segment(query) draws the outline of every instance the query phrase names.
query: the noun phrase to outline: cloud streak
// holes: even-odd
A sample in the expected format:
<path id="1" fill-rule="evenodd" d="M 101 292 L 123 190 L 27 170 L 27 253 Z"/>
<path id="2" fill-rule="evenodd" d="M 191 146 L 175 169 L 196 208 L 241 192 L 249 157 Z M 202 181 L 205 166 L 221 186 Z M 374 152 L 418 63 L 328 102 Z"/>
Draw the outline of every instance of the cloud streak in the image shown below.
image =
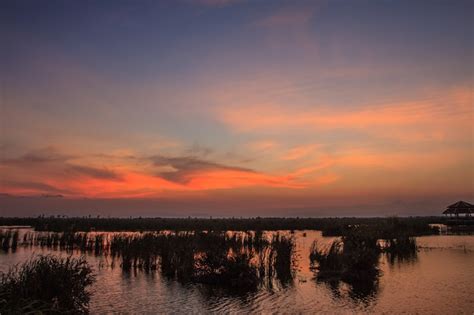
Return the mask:
<path id="1" fill-rule="evenodd" d="M 292 108 L 288 106 L 264 105 L 245 105 L 230 107 L 222 106 L 216 109 L 215 113 L 218 119 L 224 123 L 236 133 L 254 133 L 263 131 L 268 132 L 281 133 L 289 130 L 310 131 L 321 131 L 352 130 L 365 132 L 374 136 L 393 138 L 405 141 L 436 140 L 451 136 L 470 136 L 468 132 L 472 125 L 472 109 L 473 99 L 470 87 L 449 90 L 439 96 L 410 101 L 405 101 L 394 103 L 373 105 L 343 110 L 326 106 L 321 106 L 314 108 Z"/>
<path id="2" fill-rule="evenodd" d="M 226 171 L 248 173 L 255 173 L 254 171 L 246 168 L 225 165 L 200 159 L 192 156 L 174 157 L 167 157 L 158 155 L 150 158 L 154 165 L 158 167 L 168 167 L 172 170 L 160 172 L 159 176 L 174 182 L 185 183 L 189 181 L 197 174 L 202 174 L 205 172 L 213 172 Z"/>
<path id="3" fill-rule="evenodd" d="M 62 194 L 67 197 L 80 196 L 98 198 L 144 198 L 161 196 L 168 194 L 185 193 L 247 187 L 284 187 L 290 189 L 304 188 L 308 184 L 299 180 L 297 174 L 285 175 L 274 175 L 256 171 L 248 168 L 233 166 L 206 160 L 191 156 L 177 156 L 171 157 L 160 155 L 145 157 L 123 158 L 117 163 L 120 157 L 102 156 L 119 166 L 112 168 L 106 168 L 95 165 L 84 165 L 89 157 L 69 157 L 52 150 L 43 150 L 41 154 L 28 153 L 18 157 L 1 160 L 0 167 L 5 175 L 0 183 L 0 192 L 16 195 L 31 195 Z"/>

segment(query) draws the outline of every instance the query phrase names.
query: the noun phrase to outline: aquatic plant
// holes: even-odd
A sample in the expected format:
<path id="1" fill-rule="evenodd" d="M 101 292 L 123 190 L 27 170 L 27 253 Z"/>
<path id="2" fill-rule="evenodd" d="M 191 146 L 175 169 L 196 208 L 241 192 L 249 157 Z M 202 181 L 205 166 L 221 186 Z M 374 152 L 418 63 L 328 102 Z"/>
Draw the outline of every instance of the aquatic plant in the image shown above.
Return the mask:
<path id="1" fill-rule="evenodd" d="M 192 280 L 196 282 L 222 286 L 230 288 L 239 288 L 243 289 L 256 288 L 259 283 L 258 270 L 251 262 L 253 255 L 252 253 L 240 252 L 225 253 L 225 252 L 214 246 L 211 250 L 209 247 L 206 251 L 199 255 L 196 261 L 195 268 L 193 273 Z"/>
<path id="2" fill-rule="evenodd" d="M 169 278 L 177 277 L 178 280 L 184 282 L 189 281 L 192 277 L 194 273 L 196 248 L 194 237 L 191 233 L 180 233 L 172 235 L 167 235 L 163 238 L 159 247 L 159 251 L 161 259 L 161 270 L 162 274 Z"/>
<path id="3" fill-rule="evenodd" d="M 343 247 L 343 259 L 346 265 L 347 271 L 343 276 L 346 279 L 351 277 L 356 278 L 362 278 L 367 276 L 367 274 L 378 272 L 377 267 L 380 250 L 378 243 L 378 237 L 363 230 L 356 229 L 352 233 L 348 233 L 342 237 Z"/>
<path id="4" fill-rule="evenodd" d="M 319 249 L 316 242 L 314 242 L 311 249 L 310 258 L 311 264 L 315 270 L 316 278 L 317 281 L 328 283 L 333 293 L 337 296 L 339 295 L 338 288 L 340 282 L 344 282 L 350 285 L 350 290 L 349 295 L 355 299 L 362 299 L 377 292 L 379 271 L 378 266 L 379 256 L 381 252 L 377 242 L 377 238 L 363 234 L 359 231 L 352 231 L 339 240 L 334 240 L 328 249 Z"/>
<path id="5" fill-rule="evenodd" d="M 3 251 L 8 252 L 10 248 L 13 252 L 17 249 L 19 237 L 19 231 L 17 230 L 12 230 L 8 229 L 6 230 L 0 230 L 0 244 L 3 250 Z"/>
<path id="6" fill-rule="evenodd" d="M 15 313 L 23 313 L 28 310 L 53 312 L 84 313 L 88 313 L 88 305 L 90 298 L 90 293 L 87 289 L 95 280 L 92 270 L 84 258 L 61 258 L 54 256 L 39 256 L 36 258 L 28 261 L 19 266 L 12 268 L 9 272 L 0 274 L 0 314 Z"/>
<path id="7" fill-rule="evenodd" d="M 319 263 L 317 268 L 319 271 L 318 276 L 320 279 L 325 278 L 339 278 L 344 268 L 344 264 L 342 252 L 342 248 L 343 244 L 341 240 L 336 240 L 331 244 L 327 250 L 321 249 L 318 248 L 318 244 L 315 240 L 313 243 L 310 250 L 310 261 L 314 268 L 314 263 Z"/>
<path id="8" fill-rule="evenodd" d="M 313 243 L 310 255 L 310 260 L 312 264 L 318 263 L 317 269 L 319 270 L 318 277 L 323 278 L 336 277 L 344 280 L 361 279 L 370 274 L 375 274 L 378 272 L 377 267 L 379 256 L 381 251 L 378 245 L 378 239 L 372 235 L 368 235 L 363 232 L 355 228 L 351 233 L 347 233 L 339 240 L 335 240 L 327 250 L 322 249 L 318 249 L 317 243 Z"/>
<path id="9" fill-rule="evenodd" d="M 415 260 L 417 257 L 418 249 L 416 239 L 412 237 L 402 236 L 398 237 L 384 240 L 384 243 L 382 247 L 382 251 L 387 254 L 390 262 L 393 263 L 396 261 L 406 261 Z"/>
<path id="10" fill-rule="evenodd" d="M 135 234 L 116 234 L 110 240 L 110 253 L 113 259 L 119 259 L 121 268 L 125 271 L 136 269 L 148 271 L 159 269 L 165 277 L 175 279 L 182 282 L 190 282 L 203 283 L 231 287 L 241 287 L 254 288 L 264 280 L 274 276 L 283 282 L 288 282 L 292 280 L 293 276 L 292 262 L 294 253 L 294 239 L 278 234 L 269 241 L 262 232 L 195 232 L 174 232 L 162 233 L 150 232 Z"/>
<path id="11" fill-rule="evenodd" d="M 294 276 L 294 270 L 293 265 L 295 246 L 294 237 L 287 237 L 277 233 L 273 238 L 271 244 L 272 249 L 275 253 L 273 262 L 271 262 L 271 265 L 274 269 L 277 277 L 284 285 L 292 281 Z"/>
<path id="12" fill-rule="evenodd" d="M 389 224 L 382 227 L 378 226 L 356 226 L 346 228 L 341 238 L 332 242 L 330 246 L 326 248 L 319 248 L 316 242 L 313 243 L 310 253 L 310 257 L 311 264 L 316 272 L 316 279 L 319 281 L 330 282 L 333 289 L 338 286 L 335 283 L 342 281 L 350 285 L 352 289 L 350 295 L 355 298 L 365 297 L 375 292 L 377 287 L 379 271 L 378 267 L 379 259 L 381 254 L 386 254 L 392 264 L 396 259 L 400 260 L 416 259 L 417 247 L 415 238 L 409 236 L 406 228 L 401 227 L 397 218 L 389 220 Z"/>

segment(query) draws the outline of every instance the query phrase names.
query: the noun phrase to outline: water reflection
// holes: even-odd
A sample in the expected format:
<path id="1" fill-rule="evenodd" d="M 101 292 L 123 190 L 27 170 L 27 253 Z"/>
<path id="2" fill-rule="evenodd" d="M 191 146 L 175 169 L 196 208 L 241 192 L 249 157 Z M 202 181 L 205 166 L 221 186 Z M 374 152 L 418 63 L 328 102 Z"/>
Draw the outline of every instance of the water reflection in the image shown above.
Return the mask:
<path id="1" fill-rule="evenodd" d="M 379 292 L 379 275 L 370 278 L 356 281 L 346 281 L 334 279 L 318 279 L 316 276 L 316 281 L 320 284 L 324 284 L 331 293 L 335 299 L 343 299 L 341 300 L 349 299 L 356 303 L 361 303 L 367 306 L 371 303 L 375 301 Z"/>

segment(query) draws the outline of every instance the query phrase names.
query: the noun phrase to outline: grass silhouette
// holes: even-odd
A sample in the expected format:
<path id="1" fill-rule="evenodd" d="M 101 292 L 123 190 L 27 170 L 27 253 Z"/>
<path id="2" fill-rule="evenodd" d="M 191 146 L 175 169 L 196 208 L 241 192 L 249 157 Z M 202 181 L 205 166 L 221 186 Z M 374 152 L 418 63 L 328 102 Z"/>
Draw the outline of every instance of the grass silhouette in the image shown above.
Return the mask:
<path id="1" fill-rule="evenodd" d="M 95 280 L 92 270 L 84 258 L 59 258 L 55 256 L 38 256 L 37 258 L 27 261 L 20 266 L 13 268 L 8 272 L 0 275 L 0 314 L 36 312 L 51 313 L 87 313 L 90 294 L 87 289 Z"/>

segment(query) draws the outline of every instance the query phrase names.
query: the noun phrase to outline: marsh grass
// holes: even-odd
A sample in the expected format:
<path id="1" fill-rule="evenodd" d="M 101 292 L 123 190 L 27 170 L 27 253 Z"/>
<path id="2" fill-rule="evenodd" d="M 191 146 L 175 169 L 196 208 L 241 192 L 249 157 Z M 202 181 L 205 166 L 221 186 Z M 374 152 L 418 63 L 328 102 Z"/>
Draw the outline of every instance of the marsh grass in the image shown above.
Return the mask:
<path id="1" fill-rule="evenodd" d="M 20 245 L 27 247 L 39 246 L 43 248 L 64 250 L 69 251 L 77 250 L 84 252 L 94 253 L 99 256 L 103 251 L 108 250 L 109 243 L 106 239 L 106 233 L 69 232 L 26 232 L 23 236 Z"/>
<path id="2" fill-rule="evenodd" d="M 313 243 L 310 254 L 310 260 L 313 266 L 319 271 L 318 274 L 319 279 L 340 279 L 347 282 L 356 281 L 378 273 L 378 261 L 381 250 L 378 244 L 378 239 L 372 235 L 367 235 L 361 231 L 353 231 L 352 233 L 348 233 L 340 240 L 336 240 L 330 245 L 328 249 L 319 249 L 316 242 Z"/>
<path id="3" fill-rule="evenodd" d="M 204 225 L 210 225 L 218 229 L 183 231 L 179 229 L 195 219 L 160 220 L 156 219 L 85 219 L 76 224 L 106 223 L 135 224 L 142 226 L 159 223 L 161 227 L 171 224 L 175 224 L 176 229 L 168 231 L 130 232 L 75 232 L 68 224 L 75 222 L 67 219 L 48 219 L 42 218 L 37 221 L 69 228 L 61 232 L 26 232 L 19 243 L 17 234 L 15 243 L 25 246 L 37 246 L 68 251 L 76 251 L 98 255 L 110 256 L 112 266 L 118 265 L 125 272 L 141 270 L 147 272 L 159 272 L 167 278 L 185 282 L 204 283 L 219 286 L 253 288 L 263 283 L 278 283 L 285 285 L 292 283 L 295 273 L 295 242 L 293 233 L 263 232 L 261 228 L 254 231 L 223 231 L 219 228 L 232 224 L 241 227 L 243 223 L 253 226 L 268 226 L 279 227 L 286 224 L 301 225 L 312 223 L 321 225 L 329 230 L 330 223 L 334 223 L 341 228 L 342 237 L 327 248 L 318 248 L 317 243 L 313 245 L 310 257 L 313 267 L 318 270 L 317 277 L 321 280 L 327 279 L 349 283 L 354 287 L 366 280 L 375 281 L 378 275 L 378 261 L 381 254 L 385 253 L 393 261 L 416 257 L 416 242 L 410 235 L 421 232 L 428 221 L 417 219 L 413 222 L 404 218 L 364 219 L 315 219 L 284 219 L 280 222 L 276 219 L 228 219 L 220 220 L 200 219 L 195 222 Z M 15 236 L 10 232 L 0 232 L 0 244 L 11 249 Z M 384 239 L 383 246 L 379 242 Z"/>
<path id="4" fill-rule="evenodd" d="M 270 264 L 275 270 L 277 279 L 281 281 L 284 284 L 288 284 L 293 280 L 295 271 L 293 267 L 294 263 L 295 242 L 293 237 L 289 237 L 283 236 L 278 233 L 273 237 L 271 244 L 273 250 L 271 255 L 274 260 Z"/>
<path id="5" fill-rule="evenodd" d="M 18 245 L 19 235 L 19 231 L 17 230 L 5 229 L 7 230 L 0 230 L 0 244 L 2 248 L 3 251 L 7 252 L 11 249 L 13 252 L 17 250 Z"/>
<path id="6" fill-rule="evenodd" d="M 87 313 L 90 294 L 87 289 L 95 280 L 92 270 L 87 263 L 84 258 L 61 258 L 54 256 L 39 256 L 36 258 L 28 261 L 19 266 L 12 268 L 9 272 L 0 274 L 0 314 L 12 314 L 25 313 L 32 311 L 35 313 Z"/>
<path id="7" fill-rule="evenodd" d="M 406 261 L 413 261 L 417 259 L 418 248 L 415 238 L 406 236 L 400 236 L 397 238 L 393 238 L 384 240 L 384 244 L 381 250 L 387 255 L 389 262 L 393 264 L 397 261 L 401 262 Z"/>
<path id="8" fill-rule="evenodd" d="M 151 232 L 129 235 L 115 235 L 110 242 L 110 254 L 114 259 L 119 260 L 121 268 L 126 272 L 139 269 L 147 272 L 159 269 L 163 276 L 170 279 L 176 279 L 181 282 L 192 282 L 232 288 L 255 288 L 266 279 L 274 277 L 282 283 L 287 283 L 293 279 L 293 261 L 295 244 L 293 238 L 277 234 L 270 240 L 261 232 L 229 232 L 202 231 L 198 232 L 181 232 L 159 233 Z"/>
<path id="9" fill-rule="evenodd" d="M 417 247 L 415 238 L 407 236 L 406 231 L 402 229 L 397 232 L 397 230 L 386 226 L 381 229 L 375 229 L 364 226 L 350 228 L 346 230 L 341 238 L 332 242 L 331 246 L 321 249 L 315 241 L 310 251 L 310 261 L 313 269 L 315 270 L 316 280 L 330 283 L 332 289 L 337 288 L 340 281 L 349 284 L 351 288 L 349 295 L 356 299 L 362 299 L 377 292 L 379 274 L 380 276 L 379 263 L 380 255 L 387 255 L 391 263 L 397 261 L 405 261 L 411 259 L 416 259 Z"/>
<path id="10" fill-rule="evenodd" d="M 249 289 L 256 288 L 260 281 L 257 266 L 251 262 L 255 255 L 253 252 L 242 250 L 235 251 L 230 248 L 222 251 L 221 244 L 209 243 L 203 251 L 198 254 L 194 266 L 192 273 L 192 280 L 195 282 L 223 286 L 230 288 L 238 288 Z"/>

